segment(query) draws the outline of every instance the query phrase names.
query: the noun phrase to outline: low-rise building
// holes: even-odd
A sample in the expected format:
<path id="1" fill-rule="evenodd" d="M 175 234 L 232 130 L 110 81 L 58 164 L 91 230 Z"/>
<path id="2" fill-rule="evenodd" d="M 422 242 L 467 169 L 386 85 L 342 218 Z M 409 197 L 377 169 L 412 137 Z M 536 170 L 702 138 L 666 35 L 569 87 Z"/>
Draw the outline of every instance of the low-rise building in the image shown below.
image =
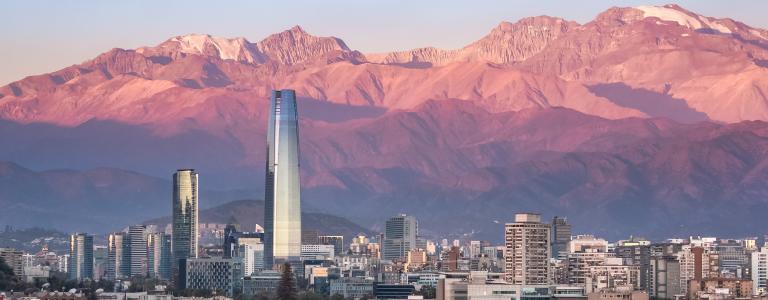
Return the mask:
<path id="1" fill-rule="evenodd" d="M 349 277 L 343 277 L 345 278 L 334 279 L 330 281 L 330 294 L 333 295 L 339 294 L 345 298 L 359 299 L 365 296 L 370 296 L 374 294 L 374 280 L 371 278 Z"/>
<path id="2" fill-rule="evenodd" d="M 478 272 L 460 273 L 455 272 L 449 273 L 442 273 L 444 277 L 439 279 L 436 294 L 438 300 L 492 300 L 525 299 L 529 300 L 540 299 L 542 300 L 554 298 L 561 299 L 583 299 L 584 295 L 584 291 L 582 287 L 568 287 L 558 290 L 559 286 L 545 285 L 519 285 L 507 283 L 504 279 L 504 273 L 492 273 L 477 271 Z"/>
<path id="3" fill-rule="evenodd" d="M 711 299 L 709 300 L 720 299 L 750 298 L 753 296 L 752 285 L 752 281 L 747 279 L 725 278 L 709 278 L 698 280 L 694 279 L 689 281 L 688 294 L 688 300 Z"/>
<path id="4" fill-rule="evenodd" d="M 589 293 L 587 296 L 587 300 L 648 300 L 649 298 L 648 294 L 644 291 L 620 290 L 602 290 L 604 291 Z"/>
<path id="5" fill-rule="evenodd" d="M 619 288 L 631 290 L 636 290 L 641 289 L 640 278 L 640 270 L 639 266 L 633 265 L 627 265 L 623 264 L 623 259 L 619 258 L 607 258 L 602 265 L 592 266 L 588 267 L 585 285 L 587 294 L 604 290 L 613 290 Z"/>
<path id="6" fill-rule="evenodd" d="M 317 259 L 324 260 L 334 260 L 335 254 L 335 245 L 329 244 L 318 244 L 314 245 L 301 245 L 301 258 L 304 260 L 310 259 L 313 260 Z"/>
<path id="7" fill-rule="evenodd" d="M 248 297 L 263 294 L 275 294 L 280 281 L 281 276 L 280 272 L 271 270 L 266 270 L 264 271 L 257 272 L 243 278 L 243 295 Z"/>
<path id="8" fill-rule="evenodd" d="M 39 279 L 45 281 L 49 278 L 50 274 L 50 267 L 45 266 L 41 266 L 25 266 L 23 270 L 23 275 L 24 281 L 30 283 L 34 283 L 35 279 Z"/>
<path id="9" fill-rule="evenodd" d="M 188 289 L 205 289 L 219 292 L 232 298 L 234 291 L 241 289 L 241 280 L 243 271 L 240 259 L 222 258 L 191 258 L 185 260 L 184 269 L 181 274 L 186 278 L 186 284 L 184 287 Z"/>
<path id="10" fill-rule="evenodd" d="M 413 295 L 415 291 L 415 286 L 408 284 L 374 284 L 374 294 L 377 299 L 411 299 L 408 297 Z"/>

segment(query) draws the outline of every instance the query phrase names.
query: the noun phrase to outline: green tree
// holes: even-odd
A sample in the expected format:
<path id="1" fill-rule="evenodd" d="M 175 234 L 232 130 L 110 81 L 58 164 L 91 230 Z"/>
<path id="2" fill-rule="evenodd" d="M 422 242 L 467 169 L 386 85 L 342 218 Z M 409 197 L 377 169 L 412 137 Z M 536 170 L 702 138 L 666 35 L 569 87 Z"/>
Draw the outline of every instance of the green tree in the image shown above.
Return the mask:
<path id="1" fill-rule="evenodd" d="M 421 295 L 426 299 L 435 299 L 436 297 L 436 288 L 431 286 L 423 285 L 420 290 L 417 294 Z"/>
<path id="2" fill-rule="evenodd" d="M 281 278 L 279 284 L 277 292 L 277 300 L 297 300 L 296 291 L 296 286 L 294 276 L 289 263 L 285 263 L 283 266 L 283 270 Z"/>
<path id="3" fill-rule="evenodd" d="M 4 259 L 0 257 L 0 290 L 6 291 L 15 289 L 18 283 L 18 280 L 12 268 L 8 265 L 6 263 Z"/>
<path id="4" fill-rule="evenodd" d="M 327 296 L 310 291 L 305 291 L 307 292 L 300 293 L 299 296 L 299 300 L 325 300 L 328 298 Z"/>
<path id="5" fill-rule="evenodd" d="M 274 299 L 273 295 L 264 293 L 261 293 L 253 297 L 256 300 L 270 300 Z"/>
<path id="6" fill-rule="evenodd" d="M 330 298 L 330 300 L 343 300 L 345 299 L 343 295 L 339 294 L 333 294 Z"/>

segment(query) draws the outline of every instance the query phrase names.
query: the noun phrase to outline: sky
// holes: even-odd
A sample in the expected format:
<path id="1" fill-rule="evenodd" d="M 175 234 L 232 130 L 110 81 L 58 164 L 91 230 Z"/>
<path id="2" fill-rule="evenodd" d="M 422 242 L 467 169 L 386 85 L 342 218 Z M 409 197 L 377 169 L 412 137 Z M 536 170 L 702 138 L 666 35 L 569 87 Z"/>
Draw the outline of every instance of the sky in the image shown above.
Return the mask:
<path id="1" fill-rule="evenodd" d="M 367 53 L 400 50 L 431 46 L 448 49 L 461 47 L 484 36 L 501 21 L 513 22 L 524 17 L 542 15 L 556 16 L 582 23 L 588 22 L 601 12 L 613 6 L 660 5 L 674 3 L 699 14 L 715 17 L 729 17 L 755 27 L 768 28 L 768 1 L 764 0 L 615 1 L 593 0 L 511 0 L 433 1 L 429 0 L 351 1 L 332 0 L 320 1 L 212 1 L 146 0 L 124 1 L 90 0 L 1 0 L 0 6 L 0 86 L 27 76 L 50 72 L 85 61 L 113 48 L 134 48 L 158 44 L 171 37 L 191 33 L 203 33 L 225 37 L 244 37 L 253 42 L 298 24 L 311 34 L 321 36 L 335 36 L 344 40 L 350 48 Z"/>

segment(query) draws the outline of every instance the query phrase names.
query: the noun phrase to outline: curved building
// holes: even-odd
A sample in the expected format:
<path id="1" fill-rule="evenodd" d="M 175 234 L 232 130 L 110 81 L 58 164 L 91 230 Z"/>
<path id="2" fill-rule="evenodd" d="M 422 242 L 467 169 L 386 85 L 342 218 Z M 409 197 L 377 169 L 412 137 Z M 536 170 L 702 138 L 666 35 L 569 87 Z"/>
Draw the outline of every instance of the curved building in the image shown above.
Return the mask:
<path id="1" fill-rule="evenodd" d="M 265 239 L 264 252 L 265 268 L 271 269 L 274 265 L 292 261 L 299 261 L 301 253 L 301 220 L 299 166 L 299 144 L 298 115 L 295 94 L 294 90 L 281 90 L 271 92 L 269 119 L 267 135 L 267 151 L 265 197 Z"/>
<path id="2" fill-rule="evenodd" d="M 173 209 L 172 220 L 172 240 L 171 245 L 174 264 L 173 268 L 178 268 L 179 259 L 198 258 L 198 207 L 199 203 L 198 174 L 194 169 L 179 169 L 173 176 L 173 201 L 172 205 Z"/>

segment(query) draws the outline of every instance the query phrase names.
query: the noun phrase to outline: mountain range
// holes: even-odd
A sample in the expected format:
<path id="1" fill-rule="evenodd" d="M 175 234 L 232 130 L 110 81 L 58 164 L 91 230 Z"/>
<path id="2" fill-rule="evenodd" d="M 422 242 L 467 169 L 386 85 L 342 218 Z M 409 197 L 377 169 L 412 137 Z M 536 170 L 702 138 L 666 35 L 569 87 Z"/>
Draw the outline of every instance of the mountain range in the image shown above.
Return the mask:
<path id="1" fill-rule="evenodd" d="M 113 49 L 85 62 L 46 74 L 30 76 L 0 88 L 0 158 L 34 170 L 107 168 L 168 178 L 176 168 L 193 167 L 201 171 L 201 184 L 215 191 L 239 190 L 241 198 L 261 198 L 268 92 L 278 88 L 296 89 L 299 99 L 303 201 L 314 208 L 377 230 L 387 216 L 403 211 L 418 216 L 423 232 L 437 236 L 453 233 L 498 241 L 513 212 L 528 210 L 567 216 L 577 229 L 615 238 L 632 234 L 653 237 L 706 233 L 732 235 L 757 234 L 766 230 L 760 222 L 766 208 L 768 101 L 768 31 L 732 20 L 701 16 L 676 5 L 610 8 L 586 24 L 545 16 L 526 18 L 513 23 L 502 22 L 484 37 L 459 49 L 424 48 L 387 53 L 360 53 L 336 37 L 316 37 L 297 26 L 254 43 L 242 38 L 224 38 L 198 34 L 173 37 L 158 45 L 133 49 Z M 129 188 L 137 183 L 117 178 L 132 192 L 103 196 L 82 185 L 66 185 L 73 195 L 89 192 L 81 207 L 114 206 L 116 212 L 160 207 L 167 195 Z M 32 180 L 16 174 L 0 200 L 45 214 L 45 209 L 64 200 L 54 196 L 34 197 L 17 191 Z M 71 220 L 53 219 L 50 226 Z"/>
<path id="2" fill-rule="evenodd" d="M 150 224 L 165 228 L 171 218 L 167 216 L 171 210 L 170 181 L 130 171 L 111 168 L 101 168 L 82 171 L 72 170 L 52 170 L 40 172 L 33 171 L 9 162 L 0 162 L 0 204 L 4 209 L 0 211 L 0 219 L 16 227 L 36 228 L 32 230 L 20 230 L 18 235 L 37 238 L 50 235 L 49 231 L 41 230 L 40 226 L 66 232 L 83 231 L 99 234 L 121 230 L 128 224 Z M 252 231 L 256 224 L 263 225 L 263 200 L 245 200 L 239 199 L 253 193 L 248 191 L 219 191 L 203 189 L 200 202 L 200 223 L 230 224 L 233 220 L 246 231 Z M 371 234 L 370 231 L 341 217 L 317 212 L 316 208 L 304 206 L 303 228 L 316 230 L 322 234 L 338 234 L 350 238 L 359 233 Z"/>

